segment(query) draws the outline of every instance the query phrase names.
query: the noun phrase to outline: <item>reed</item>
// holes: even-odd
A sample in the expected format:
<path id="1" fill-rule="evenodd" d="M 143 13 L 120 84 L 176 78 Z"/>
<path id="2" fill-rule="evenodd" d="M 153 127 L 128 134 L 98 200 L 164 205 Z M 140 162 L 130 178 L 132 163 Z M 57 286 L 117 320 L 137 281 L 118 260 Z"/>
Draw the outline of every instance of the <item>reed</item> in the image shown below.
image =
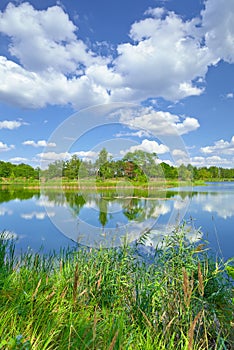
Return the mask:
<path id="1" fill-rule="evenodd" d="M 228 276 L 225 269 L 226 263 L 214 261 L 205 249 L 199 250 L 195 244 L 188 244 L 185 237 L 184 227 L 175 228 L 174 234 L 166 240 L 164 250 L 156 249 L 154 260 L 150 264 L 139 258 L 137 246 L 105 249 L 84 249 L 63 251 L 58 255 L 25 254 L 19 257 L 14 256 L 14 243 L 0 237 L 0 349 L 38 349 L 42 350 L 67 349 L 106 349 L 125 349 L 134 350 L 147 349 L 174 350 L 233 349 L 233 317 L 234 313 L 233 294 L 233 281 Z"/>

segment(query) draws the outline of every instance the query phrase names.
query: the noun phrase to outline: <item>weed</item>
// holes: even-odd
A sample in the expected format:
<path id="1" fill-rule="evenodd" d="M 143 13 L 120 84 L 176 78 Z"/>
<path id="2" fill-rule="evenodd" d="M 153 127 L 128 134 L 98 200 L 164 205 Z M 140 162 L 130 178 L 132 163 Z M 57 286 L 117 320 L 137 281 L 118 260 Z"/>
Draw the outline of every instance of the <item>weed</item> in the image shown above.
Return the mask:
<path id="1" fill-rule="evenodd" d="M 185 226 L 175 228 L 174 233 L 165 240 L 164 249 L 157 249 L 152 263 L 147 263 L 137 257 L 136 248 L 125 245 L 121 248 L 63 251 L 58 255 L 52 254 L 48 256 L 28 253 L 21 256 L 17 259 L 14 255 L 14 246 L 11 241 L 4 239 L 4 234 L 0 242 L 0 349 L 38 349 L 42 350 L 59 349 L 109 349 L 113 350 L 120 349 L 136 350 L 145 349 L 175 350 L 232 349 L 234 345 L 232 336 L 234 308 L 233 297 L 232 262 L 213 261 L 205 249 L 197 249 L 203 245 L 187 244 Z M 146 243 L 147 233 L 139 240 L 138 244 Z"/>

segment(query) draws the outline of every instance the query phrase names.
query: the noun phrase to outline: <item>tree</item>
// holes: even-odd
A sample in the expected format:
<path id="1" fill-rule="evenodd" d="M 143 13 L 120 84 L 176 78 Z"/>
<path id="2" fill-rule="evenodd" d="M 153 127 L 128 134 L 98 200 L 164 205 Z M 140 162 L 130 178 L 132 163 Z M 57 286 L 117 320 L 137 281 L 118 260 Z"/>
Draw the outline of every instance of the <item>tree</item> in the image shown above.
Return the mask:
<path id="1" fill-rule="evenodd" d="M 123 161 L 126 163 L 125 170 L 126 175 L 131 178 L 135 178 L 138 180 L 144 180 L 144 181 L 149 177 L 156 177 L 158 173 L 159 175 L 159 170 L 156 163 L 157 155 L 156 153 L 151 153 L 141 150 L 137 150 L 133 152 L 129 152 L 123 157 Z"/>
<path id="2" fill-rule="evenodd" d="M 22 163 L 16 166 L 15 165 L 14 171 L 14 175 L 15 177 L 32 178 L 36 178 L 37 174 L 34 168 L 29 165 Z"/>
<path id="3" fill-rule="evenodd" d="M 178 169 L 178 176 L 180 180 L 191 180 L 192 176 L 192 175 L 191 171 L 187 169 L 187 167 L 183 164 L 181 164 Z"/>
<path id="4" fill-rule="evenodd" d="M 44 176 L 48 179 L 57 178 L 62 177 L 63 173 L 64 164 L 65 164 L 63 160 L 59 160 L 49 164 L 47 169 L 42 172 L 42 176 Z"/>
<path id="5" fill-rule="evenodd" d="M 65 176 L 70 179 L 76 179 L 78 178 L 79 170 L 81 164 L 81 160 L 79 159 L 77 155 L 73 155 L 71 159 L 70 160 L 65 162 L 63 168 L 63 172 L 64 176 Z"/>
<path id="6" fill-rule="evenodd" d="M 173 167 L 175 166 L 170 166 L 170 165 L 164 162 L 163 162 L 160 164 L 164 174 L 164 177 L 167 179 L 174 179 L 178 178 L 178 173 L 177 168 Z"/>
<path id="7" fill-rule="evenodd" d="M 0 161 L 0 177 L 7 178 L 9 178 L 11 175 L 13 171 L 13 168 L 16 166 L 8 162 Z"/>
<path id="8" fill-rule="evenodd" d="M 114 170 L 112 166 L 112 162 L 110 162 L 110 157 L 108 157 L 108 153 L 106 149 L 104 147 L 100 152 L 97 160 L 95 164 L 96 168 L 97 168 L 98 174 L 102 179 L 110 178 L 114 177 Z"/>

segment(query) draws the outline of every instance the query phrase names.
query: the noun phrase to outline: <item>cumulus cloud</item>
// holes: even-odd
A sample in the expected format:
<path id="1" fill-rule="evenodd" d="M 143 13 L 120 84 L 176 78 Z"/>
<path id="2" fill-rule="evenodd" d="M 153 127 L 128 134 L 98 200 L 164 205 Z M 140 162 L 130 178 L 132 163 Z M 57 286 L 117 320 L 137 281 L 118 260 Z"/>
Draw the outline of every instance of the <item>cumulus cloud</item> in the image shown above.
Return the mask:
<path id="1" fill-rule="evenodd" d="M 55 153 L 57 152 L 43 152 L 45 153 L 40 153 L 35 156 L 41 160 L 41 162 L 46 162 L 48 163 L 60 160 L 67 160 L 71 158 L 71 154 L 67 152 Z"/>
<path id="2" fill-rule="evenodd" d="M 78 36 L 79 30 L 61 6 L 56 5 L 43 10 L 37 10 L 30 4 L 26 2 L 16 5 L 10 3 L 4 11 L 0 12 L 0 32 L 7 36 L 10 42 L 8 47 L 9 57 L 0 57 L 0 73 L 1 77 L 0 100 L 25 107 L 40 108 L 49 105 L 62 105 L 71 104 L 77 109 L 96 104 L 102 104 L 117 101 L 139 102 L 149 98 L 162 97 L 167 100 L 176 101 L 192 95 L 200 95 L 204 90 L 205 77 L 209 66 L 215 65 L 222 59 L 230 63 L 234 63 L 234 47 L 233 43 L 234 29 L 234 20 L 232 14 L 234 10 L 234 1 L 218 0 L 207 0 L 200 18 L 185 19 L 171 11 L 167 11 L 160 7 L 150 8 L 144 13 L 145 17 L 133 23 L 129 31 L 130 40 L 115 47 L 117 55 L 111 56 L 111 51 L 105 56 L 101 55 L 99 50 L 94 51 L 83 41 Z M 194 125 L 186 125 L 186 130 Z M 194 124 L 192 120 L 186 122 Z"/>
<path id="3" fill-rule="evenodd" d="M 0 14 L 0 31 L 11 38 L 11 44 L 9 48 L 11 55 L 16 57 L 24 67 L 30 71 L 37 72 L 47 70 L 51 68 L 60 72 L 76 72 L 80 65 L 95 62 L 94 54 L 88 50 L 87 46 L 82 41 L 78 40 L 75 32 L 78 28 L 74 25 L 62 8 L 58 6 L 54 6 L 42 11 L 35 10 L 29 3 L 25 2 L 17 6 L 11 3 L 9 4 L 4 12 Z"/>
<path id="4" fill-rule="evenodd" d="M 227 219 L 234 216 L 234 200 L 232 193 L 224 193 L 223 191 L 222 196 L 217 196 L 213 194 L 211 194 L 208 196 L 199 196 L 199 198 L 195 196 L 193 200 L 199 204 L 202 208 L 202 210 L 208 212 L 212 214 L 215 213 L 220 217 L 224 219 Z"/>
<path id="5" fill-rule="evenodd" d="M 12 130 L 18 128 L 26 123 L 23 122 L 21 121 L 12 120 L 14 121 L 5 120 L 4 121 L 0 121 L 0 129 L 7 129 Z"/>
<path id="6" fill-rule="evenodd" d="M 126 150 L 119 152 L 123 155 L 127 153 L 128 152 L 133 152 L 137 150 L 140 150 L 151 153 L 162 154 L 169 152 L 169 151 L 168 147 L 162 144 L 159 144 L 155 141 L 151 141 L 147 139 L 144 139 L 141 144 L 132 146 L 127 150 Z"/>
<path id="7" fill-rule="evenodd" d="M 11 215 L 13 214 L 13 211 L 11 209 L 4 207 L 0 207 L 0 216 Z"/>
<path id="8" fill-rule="evenodd" d="M 227 99 L 233 99 L 234 97 L 234 93 L 227 93 L 226 96 Z"/>
<path id="9" fill-rule="evenodd" d="M 208 65 L 215 61 L 212 55 L 206 47 L 201 45 L 201 38 L 196 27 L 197 21 L 195 20 L 185 22 L 179 16 L 172 12 L 168 12 L 166 18 L 162 17 L 147 18 L 133 24 L 130 31 L 130 38 L 134 40 L 134 44 L 128 43 L 122 44 L 118 46 L 118 56 L 115 62 L 117 71 L 124 75 L 127 83 L 129 87 L 139 91 L 137 92 L 145 97 L 152 96 L 160 96 L 170 100 L 177 100 L 192 95 L 198 95 L 203 92 L 203 88 L 195 85 L 194 80 L 200 77 L 204 77 L 207 71 Z M 160 15 L 160 9 L 156 13 Z"/>
<path id="10" fill-rule="evenodd" d="M 15 157 L 11 158 L 8 160 L 12 163 L 23 163 L 28 162 L 28 159 L 23 157 Z"/>
<path id="11" fill-rule="evenodd" d="M 48 142 L 44 140 L 40 140 L 36 142 L 33 140 L 28 140 L 26 141 L 25 141 L 21 144 L 26 145 L 27 145 L 35 147 L 56 147 L 56 144 L 54 143 L 48 143 Z"/>
<path id="12" fill-rule="evenodd" d="M 230 142 L 226 141 L 225 141 L 222 139 L 215 142 L 213 146 L 209 146 L 203 147 L 200 149 L 202 153 L 207 154 L 212 154 L 216 153 L 226 155 L 233 155 L 234 157 L 234 137 L 233 135 Z"/>
<path id="13" fill-rule="evenodd" d="M 227 1 L 223 0 L 209 0 L 205 2 L 205 8 L 202 12 L 202 22 L 205 40 L 205 43 L 209 51 L 212 52 L 215 57 L 222 59 L 230 63 L 234 63 L 234 19 L 233 15 L 234 11 L 234 1 L 232 0 Z"/>
<path id="14" fill-rule="evenodd" d="M 25 213 L 21 214 L 21 217 L 26 220 L 31 220 L 35 218 L 36 219 L 40 220 L 44 220 L 47 216 L 51 217 L 55 216 L 55 213 L 53 212 L 45 213 L 47 212 L 35 212 L 37 211 L 30 213 Z"/>
<path id="15" fill-rule="evenodd" d="M 138 137 L 140 138 L 145 137 L 149 137 L 150 135 L 150 133 L 145 130 L 138 130 L 140 131 L 130 132 L 120 132 L 115 134 L 116 137 Z"/>
<path id="16" fill-rule="evenodd" d="M 210 156 L 206 157 L 199 156 L 191 157 L 190 162 L 193 166 L 201 167 L 206 166 L 204 167 L 217 166 L 229 168 L 232 168 L 233 166 L 234 158 L 230 159 L 225 158 L 215 155 L 214 156 Z"/>
<path id="17" fill-rule="evenodd" d="M 217 0 L 207 0 L 200 18 L 194 18 L 186 20 L 173 12 L 160 7 L 151 8 L 146 11 L 144 18 L 132 24 L 129 32 L 130 40 L 115 47 L 117 55 L 111 56 L 110 52 L 105 56 L 93 50 L 83 41 L 79 37 L 79 30 L 59 3 L 55 6 L 49 7 L 45 10 L 37 10 L 31 4 L 24 2 L 17 5 L 9 3 L 5 10 L 0 13 L 0 32 L 9 38 L 8 57 L 0 56 L 0 74 L 1 78 L 0 95 L 0 100 L 24 107 L 39 108 L 49 105 L 63 105 L 70 104 L 77 109 L 96 104 L 101 104 L 118 101 L 138 102 L 151 98 L 161 97 L 168 100 L 176 101 L 192 95 L 200 95 L 204 90 L 204 82 L 208 67 L 216 64 L 222 59 L 230 63 L 234 63 L 234 29 L 233 17 L 234 5 L 233 1 Z M 196 127 L 194 118 L 188 120 L 181 127 L 180 133 L 185 133 Z"/>
<path id="18" fill-rule="evenodd" d="M 126 123 L 135 129 L 139 128 L 144 130 L 149 130 L 156 135 L 170 135 L 177 134 L 182 135 L 197 129 L 200 125 L 197 119 L 190 117 L 181 117 L 177 115 L 172 114 L 169 112 L 159 111 L 155 111 L 152 107 L 139 109 L 137 112 L 132 111 L 124 110 L 120 116 L 120 120 L 122 123 Z"/>
<path id="19" fill-rule="evenodd" d="M 82 158 L 86 160 L 87 158 L 87 160 L 90 159 L 88 160 L 92 159 L 97 158 L 97 157 L 99 153 L 100 152 L 90 151 L 80 151 L 78 152 L 74 152 L 73 154 L 77 155 L 77 156 Z"/>
<path id="20" fill-rule="evenodd" d="M 8 151 L 15 148 L 15 146 L 13 145 L 8 145 L 4 143 L 1 141 L 0 142 L 0 152 L 3 152 Z"/>

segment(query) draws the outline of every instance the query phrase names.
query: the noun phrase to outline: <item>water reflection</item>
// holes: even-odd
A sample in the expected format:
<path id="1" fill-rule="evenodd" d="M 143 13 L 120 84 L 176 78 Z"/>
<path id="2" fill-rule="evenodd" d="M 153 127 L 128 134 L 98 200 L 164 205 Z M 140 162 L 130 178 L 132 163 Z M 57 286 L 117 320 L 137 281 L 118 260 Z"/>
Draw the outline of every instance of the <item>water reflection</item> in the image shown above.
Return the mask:
<path id="1" fill-rule="evenodd" d="M 204 196 L 203 194 L 199 196 L 196 197 L 195 201 L 201 205 L 202 206 L 202 210 L 211 213 L 215 213 L 220 217 L 226 219 L 229 217 L 233 217 L 234 215 L 234 196 L 230 193 L 223 193 L 222 196 L 216 194 L 214 195 L 208 194 Z"/>
<path id="2" fill-rule="evenodd" d="M 6 230 L 19 238 L 18 244 L 23 250 L 27 245 L 37 250 L 41 245 L 45 245 L 47 250 L 58 249 L 62 246 L 76 244 L 71 241 L 90 246 L 118 246 L 126 239 L 130 242 L 135 241 L 143 232 L 151 231 L 147 244 L 152 247 L 161 243 L 164 237 L 171 234 L 176 223 L 184 218 L 188 221 L 192 216 L 196 221 L 196 228 L 201 227 L 203 232 L 211 232 L 211 242 L 215 247 L 215 240 L 212 236 L 212 227 L 210 223 L 215 217 L 217 229 L 222 226 L 222 234 L 221 241 L 223 251 L 227 252 L 227 256 L 232 256 L 229 240 L 233 240 L 234 210 L 234 187 L 229 184 L 228 187 L 213 184 L 206 187 L 198 187 L 188 191 L 181 188 L 166 191 L 130 190 L 116 189 L 105 191 L 101 190 L 96 192 L 67 190 L 59 192 L 55 190 L 47 190 L 42 193 L 36 190 L 9 187 L 0 189 L 0 231 Z M 191 230 L 187 232 L 187 239 L 192 242 L 199 239 L 195 230 Z"/>

